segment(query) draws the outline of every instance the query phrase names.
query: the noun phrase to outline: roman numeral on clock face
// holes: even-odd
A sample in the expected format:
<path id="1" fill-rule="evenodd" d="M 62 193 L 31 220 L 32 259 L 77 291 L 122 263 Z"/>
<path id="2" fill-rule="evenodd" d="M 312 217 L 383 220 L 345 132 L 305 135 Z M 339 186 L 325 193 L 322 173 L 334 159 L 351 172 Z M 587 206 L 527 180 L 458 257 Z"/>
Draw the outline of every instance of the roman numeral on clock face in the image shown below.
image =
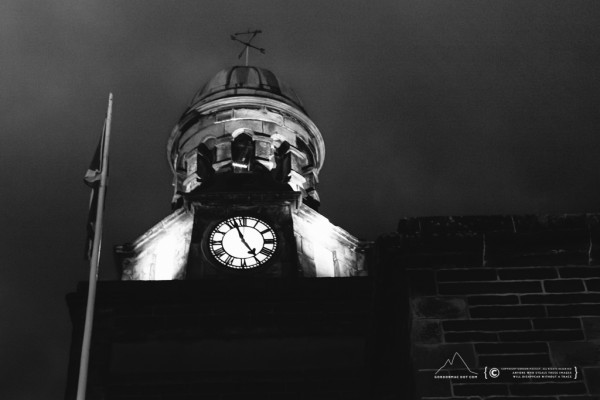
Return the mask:
<path id="1" fill-rule="evenodd" d="M 274 251 L 271 249 L 264 247 L 258 252 L 261 254 L 268 256 L 272 255 Z"/>
<path id="2" fill-rule="evenodd" d="M 214 251 L 214 255 L 218 258 L 219 258 L 223 255 L 226 254 L 226 251 L 221 247 L 217 249 L 212 250 Z"/>
<path id="3" fill-rule="evenodd" d="M 235 227 L 235 220 L 227 220 L 226 222 L 225 220 L 225 225 L 227 225 L 230 229 L 234 229 Z"/>

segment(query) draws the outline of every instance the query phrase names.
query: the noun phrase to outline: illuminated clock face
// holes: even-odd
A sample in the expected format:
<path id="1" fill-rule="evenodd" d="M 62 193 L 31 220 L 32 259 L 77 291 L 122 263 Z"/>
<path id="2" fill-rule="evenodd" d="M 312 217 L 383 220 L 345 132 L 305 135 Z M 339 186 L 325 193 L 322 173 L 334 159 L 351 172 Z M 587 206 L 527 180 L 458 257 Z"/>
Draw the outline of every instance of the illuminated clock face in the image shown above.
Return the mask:
<path id="1" fill-rule="evenodd" d="M 211 233 L 209 241 L 210 252 L 219 263 L 233 269 L 246 270 L 255 268 L 265 263 L 272 258 L 276 250 L 277 242 L 275 234 L 272 228 L 265 222 L 253 217 L 237 216 L 223 221 L 216 226 Z"/>

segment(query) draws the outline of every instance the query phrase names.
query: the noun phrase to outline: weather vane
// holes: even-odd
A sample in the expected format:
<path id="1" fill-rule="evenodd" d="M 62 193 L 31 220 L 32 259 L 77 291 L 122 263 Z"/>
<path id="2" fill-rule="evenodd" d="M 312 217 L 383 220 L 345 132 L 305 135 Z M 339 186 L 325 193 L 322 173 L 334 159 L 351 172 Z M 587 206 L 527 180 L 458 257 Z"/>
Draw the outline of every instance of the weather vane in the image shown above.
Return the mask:
<path id="1" fill-rule="evenodd" d="M 251 41 L 255 38 L 257 34 L 262 33 L 261 29 L 252 31 L 249 29 L 245 32 L 234 33 L 231 37 L 232 40 L 242 43 L 245 46 L 241 53 L 239 54 L 238 59 L 245 53 L 246 55 L 245 65 L 248 66 L 249 48 L 252 48 L 259 51 L 263 54 L 265 54 L 265 49 L 257 47 L 251 44 Z M 245 41 L 238 38 L 241 35 L 251 35 L 250 38 Z"/>

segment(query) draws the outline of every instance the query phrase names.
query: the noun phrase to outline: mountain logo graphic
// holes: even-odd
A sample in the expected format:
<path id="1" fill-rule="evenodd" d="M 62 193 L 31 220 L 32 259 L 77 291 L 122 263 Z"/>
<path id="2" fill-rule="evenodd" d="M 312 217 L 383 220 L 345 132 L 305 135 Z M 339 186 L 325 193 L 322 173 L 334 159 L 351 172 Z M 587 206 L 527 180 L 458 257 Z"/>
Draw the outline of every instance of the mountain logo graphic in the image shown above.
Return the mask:
<path id="1" fill-rule="evenodd" d="M 434 375 L 442 374 L 445 372 L 451 374 L 450 367 L 453 370 L 465 370 L 472 375 L 479 375 L 475 372 L 471 371 L 467 364 L 458 352 L 455 352 L 451 360 L 447 359 L 443 365 L 436 371 Z"/>

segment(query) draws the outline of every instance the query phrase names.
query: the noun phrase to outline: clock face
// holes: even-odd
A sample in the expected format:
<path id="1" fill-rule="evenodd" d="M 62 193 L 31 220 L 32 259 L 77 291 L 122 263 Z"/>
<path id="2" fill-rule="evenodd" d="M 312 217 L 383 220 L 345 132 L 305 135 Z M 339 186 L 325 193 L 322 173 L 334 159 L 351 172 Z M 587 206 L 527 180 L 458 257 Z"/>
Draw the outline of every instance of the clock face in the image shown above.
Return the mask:
<path id="1" fill-rule="evenodd" d="M 218 262 L 230 268 L 242 270 L 247 270 L 255 268 L 267 262 L 275 253 L 277 242 L 275 234 L 272 228 L 266 223 L 256 218 L 243 216 L 237 216 L 221 222 L 212 230 L 209 241 L 209 248 L 211 253 Z"/>

